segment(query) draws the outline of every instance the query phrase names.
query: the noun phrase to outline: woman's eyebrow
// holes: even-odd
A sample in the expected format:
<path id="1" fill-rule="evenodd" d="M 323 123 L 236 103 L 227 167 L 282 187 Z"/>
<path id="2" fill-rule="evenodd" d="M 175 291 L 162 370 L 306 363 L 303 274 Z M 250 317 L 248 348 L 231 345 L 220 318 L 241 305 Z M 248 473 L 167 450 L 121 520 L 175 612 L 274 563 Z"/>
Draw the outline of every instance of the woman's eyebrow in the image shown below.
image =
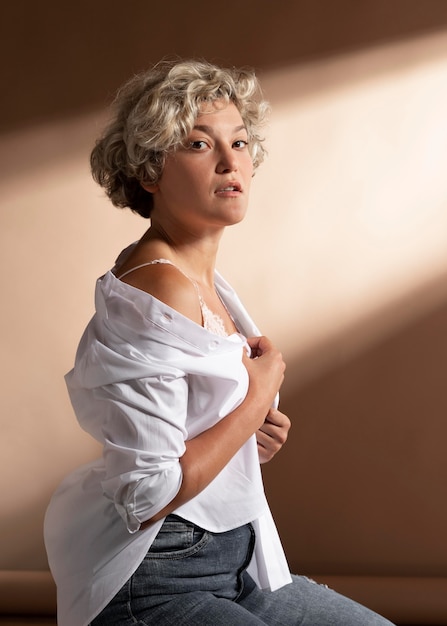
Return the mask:
<path id="1" fill-rule="evenodd" d="M 213 129 L 211 126 L 205 125 L 195 125 L 192 130 L 198 130 L 206 133 L 210 135 L 213 135 Z M 246 126 L 243 124 L 239 126 L 238 126 L 233 129 L 233 132 L 237 133 L 243 130 L 246 130 Z"/>

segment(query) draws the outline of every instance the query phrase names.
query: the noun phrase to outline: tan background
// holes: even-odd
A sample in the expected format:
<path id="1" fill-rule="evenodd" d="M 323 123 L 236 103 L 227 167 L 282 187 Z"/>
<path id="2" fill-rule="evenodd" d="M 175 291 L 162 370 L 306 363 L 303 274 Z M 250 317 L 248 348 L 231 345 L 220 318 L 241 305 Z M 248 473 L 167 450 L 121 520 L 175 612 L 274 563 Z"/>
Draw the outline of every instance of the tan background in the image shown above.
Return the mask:
<path id="1" fill-rule="evenodd" d="M 218 266 L 238 291 L 264 332 L 275 340 L 289 361 L 281 405 L 294 422 L 287 448 L 264 470 L 268 494 L 293 571 L 315 574 L 405 623 L 447 624 L 446 462 L 445 453 L 447 402 L 447 176 L 447 4 L 441 0 L 231 1 L 220 7 L 203 2 L 18 2 L 6 7 L 0 35 L 2 76 L 0 172 L 2 299 L 0 318 L 2 331 L 0 419 L 1 439 L 0 595 L 6 610 L 46 610 L 53 605 L 41 532 L 44 509 L 53 489 L 67 472 L 99 451 L 77 426 L 66 396 L 63 375 L 71 367 L 78 339 L 93 310 L 94 279 L 110 267 L 117 253 L 148 226 L 140 217 L 112 208 L 88 177 L 88 152 L 104 121 L 106 105 L 122 80 L 165 55 L 200 56 L 225 64 L 255 66 L 273 108 L 268 135 L 269 158 L 255 178 L 247 222 L 227 232 Z M 23 584 L 47 590 L 48 601 L 13 599 Z"/>

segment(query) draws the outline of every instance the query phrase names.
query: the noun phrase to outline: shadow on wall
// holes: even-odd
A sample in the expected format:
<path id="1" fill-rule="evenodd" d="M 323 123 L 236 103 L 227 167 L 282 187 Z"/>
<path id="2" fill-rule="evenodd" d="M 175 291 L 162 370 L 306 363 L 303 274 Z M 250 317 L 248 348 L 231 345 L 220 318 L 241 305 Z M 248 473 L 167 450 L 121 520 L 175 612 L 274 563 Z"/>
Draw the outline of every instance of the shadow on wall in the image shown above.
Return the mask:
<path id="1" fill-rule="evenodd" d="M 0 534 L 2 538 L 1 563 L 0 571 L 5 570 L 16 570 L 19 564 L 20 569 L 33 570 L 44 570 L 47 561 L 43 543 L 43 520 L 46 507 L 51 495 L 51 488 L 49 487 L 44 495 L 40 494 L 33 503 L 25 502 L 20 508 L 16 506 L 9 513 L 3 506 L 0 521 Z M 38 468 L 34 477 L 39 478 Z"/>
<path id="2" fill-rule="evenodd" d="M 6 1 L 2 9 L 2 31 L 0 35 L 0 56 L 2 81 L 11 97 L 3 99 L 0 126 L 3 130 L 88 111 L 101 105 L 130 74 L 141 70 L 166 55 L 206 57 L 219 63 L 235 65 L 250 65 L 258 69 L 271 69 L 435 31 L 447 26 L 447 3 L 437 0 L 359 0 L 302 0 L 294 2 L 263 0 L 228 0 L 222 8 L 214 7 L 211 16 L 209 3 L 204 0 L 192 0 L 187 3 L 176 3 L 174 12 L 171 3 L 158 3 L 135 0 L 123 9 L 123 3 L 116 0 L 81 0 L 69 3 L 45 0 L 39 3 Z"/>
<path id="3" fill-rule="evenodd" d="M 317 574 L 447 577 L 447 545 L 444 539 L 447 520 L 445 442 L 447 438 L 447 395 L 445 381 L 447 366 L 447 297 L 419 318 L 345 359 L 332 357 L 332 367 L 306 381 L 302 371 L 306 369 L 306 361 L 289 363 L 282 392 L 281 409 L 291 417 L 293 425 L 287 445 L 274 461 L 264 469 L 267 494 L 292 568 L 297 573 Z M 327 346 L 329 350 L 344 355 L 344 342 L 341 338 L 337 347 Z M 393 318 L 396 310 L 388 312 Z"/>

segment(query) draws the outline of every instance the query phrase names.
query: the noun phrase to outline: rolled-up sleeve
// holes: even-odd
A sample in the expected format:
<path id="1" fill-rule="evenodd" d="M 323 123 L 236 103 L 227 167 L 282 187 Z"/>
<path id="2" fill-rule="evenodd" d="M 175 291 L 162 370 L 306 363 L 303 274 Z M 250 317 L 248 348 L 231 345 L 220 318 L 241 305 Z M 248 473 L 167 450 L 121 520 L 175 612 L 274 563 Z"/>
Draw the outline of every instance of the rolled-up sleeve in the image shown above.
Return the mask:
<path id="1" fill-rule="evenodd" d="M 188 400 L 188 389 L 186 376 L 161 375 L 107 385 L 95 390 L 95 400 L 101 404 L 103 449 L 106 475 L 102 483 L 105 496 L 113 501 L 129 532 L 133 533 L 139 529 L 142 522 L 152 517 L 171 501 L 179 490 L 182 480 L 180 457 L 184 454 L 187 435 L 185 425 Z"/>

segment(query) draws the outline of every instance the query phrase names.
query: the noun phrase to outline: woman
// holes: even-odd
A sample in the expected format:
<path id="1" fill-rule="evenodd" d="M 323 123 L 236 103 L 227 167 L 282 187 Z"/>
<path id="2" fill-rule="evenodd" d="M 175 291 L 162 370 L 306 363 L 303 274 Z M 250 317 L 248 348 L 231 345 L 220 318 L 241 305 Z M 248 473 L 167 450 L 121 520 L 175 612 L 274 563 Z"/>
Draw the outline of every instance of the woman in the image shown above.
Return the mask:
<path id="1" fill-rule="evenodd" d="M 251 179 L 264 154 L 260 133 L 266 108 L 252 72 L 225 70 L 204 62 L 162 63 L 130 81 L 116 96 L 114 119 L 91 153 L 92 174 L 116 206 L 128 207 L 152 221 L 144 236 L 120 254 L 114 268 L 97 281 L 96 313 L 82 337 L 73 370 L 67 375 L 68 390 L 80 424 L 103 445 L 103 457 L 71 474 L 55 493 L 46 516 L 45 536 L 50 565 L 58 587 L 59 626 L 155 624 L 213 625 L 298 624 L 326 625 L 384 624 L 389 622 L 345 598 L 302 577 L 291 577 L 262 487 L 260 463 L 269 461 L 285 442 L 291 422 L 277 409 L 277 394 L 283 380 L 285 366 L 280 352 L 258 331 L 232 289 L 214 269 L 218 246 L 225 227 L 241 222 L 246 212 Z"/>

